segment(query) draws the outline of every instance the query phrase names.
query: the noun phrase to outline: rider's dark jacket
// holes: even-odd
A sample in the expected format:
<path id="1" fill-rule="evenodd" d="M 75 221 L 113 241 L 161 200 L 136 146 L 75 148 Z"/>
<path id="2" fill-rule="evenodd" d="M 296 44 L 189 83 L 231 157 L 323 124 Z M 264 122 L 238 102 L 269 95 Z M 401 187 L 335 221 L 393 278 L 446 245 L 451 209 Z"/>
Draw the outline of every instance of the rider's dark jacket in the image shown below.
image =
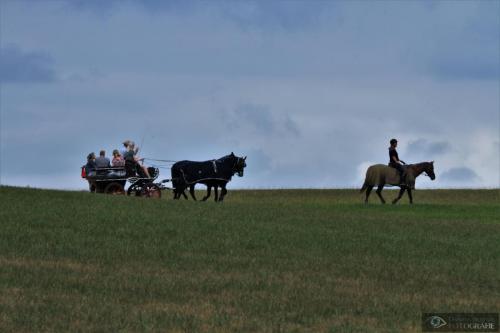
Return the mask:
<path id="1" fill-rule="evenodd" d="M 404 170 L 403 166 L 399 163 L 395 162 L 393 158 L 394 156 L 399 162 L 399 157 L 397 152 L 395 148 L 391 147 L 389 147 L 389 156 L 390 160 L 389 162 L 389 166 L 394 168 L 398 170 L 402 176 Z"/>
<path id="2" fill-rule="evenodd" d="M 396 157 L 396 161 L 397 159 L 399 162 L 399 157 L 397 152 L 395 148 L 391 147 L 389 149 L 389 166 L 396 168 L 400 165 L 400 164 L 394 161 L 394 157 Z"/>

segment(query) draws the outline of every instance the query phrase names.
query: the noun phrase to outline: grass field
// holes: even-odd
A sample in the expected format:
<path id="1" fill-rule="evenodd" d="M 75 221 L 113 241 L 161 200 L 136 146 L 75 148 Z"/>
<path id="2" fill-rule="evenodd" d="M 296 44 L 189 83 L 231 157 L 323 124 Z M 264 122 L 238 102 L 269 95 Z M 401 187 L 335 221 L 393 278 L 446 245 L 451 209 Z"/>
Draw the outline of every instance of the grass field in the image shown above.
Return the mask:
<path id="1" fill-rule="evenodd" d="M 398 205 L 380 205 L 374 194 L 369 205 L 362 204 L 362 196 L 356 190 L 292 190 L 230 191 L 223 204 L 166 199 L 156 200 L 84 193 L 0 187 L 0 332 L 70 332 L 85 331 L 118 332 L 156 331 L 165 332 L 420 332 L 421 312 L 498 312 L 500 308 L 500 190 L 417 190 L 414 195 L 415 204 L 410 207 L 406 195 Z M 397 191 L 384 191 L 386 199 L 394 198 Z"/>

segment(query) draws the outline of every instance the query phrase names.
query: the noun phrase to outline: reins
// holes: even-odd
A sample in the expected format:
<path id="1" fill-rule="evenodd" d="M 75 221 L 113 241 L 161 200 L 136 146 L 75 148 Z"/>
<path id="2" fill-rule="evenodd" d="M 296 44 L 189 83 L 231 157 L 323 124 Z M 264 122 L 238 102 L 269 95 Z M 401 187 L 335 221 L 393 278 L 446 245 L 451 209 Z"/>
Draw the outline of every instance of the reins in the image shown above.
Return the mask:
<path id="1" fill-rule="evenodd" d="M 165 159 L 147 158 L 143 158 L 144 161 L 159 162 L 164 164 L 160 164 L 150 163 L 151 166 L 156 168 L 163 169 L 171 169 L 173 165 L 180 161 Z M 228 156 L 221 158 L 208 161 L 211 162 L 216 174 L 218 172 L 217 163 L 222 163 Z M 237 156 L 232 166 L 232 170 L 234 170 L 241 159 L 241 158 Z M 209 179 L 218 180 L 229 181 L 229 179 L 223 178 L 206 178 L 200 180 L 211 180 Z M 184 180 L 187 184 L 191 184 L 189 181 L 188 183 L 182 170 Z M 233 174 L 237 172 L 234 171 Z"/>
<path id="2" fill-rule="evenodd" d="M 144 158 L 144 160 L 147 160 L 159 162 L 174 163 L 178 162 L 179 161 L 172 160 L 168 160 L 156 159 L 148 158 Z"/>
<path id="3" fill-rule="evenodd" d="M 407 167 L 414 169 L 416 172 L 416 176 L 414 177 L 418 177 L 419 175 L 423 173 L 428 177 L 430 177 L 426 170 L 424 170 L 423 164 L 425 164 L 425 162 L 421 162 L 423 163 L 411 164 Z"/>

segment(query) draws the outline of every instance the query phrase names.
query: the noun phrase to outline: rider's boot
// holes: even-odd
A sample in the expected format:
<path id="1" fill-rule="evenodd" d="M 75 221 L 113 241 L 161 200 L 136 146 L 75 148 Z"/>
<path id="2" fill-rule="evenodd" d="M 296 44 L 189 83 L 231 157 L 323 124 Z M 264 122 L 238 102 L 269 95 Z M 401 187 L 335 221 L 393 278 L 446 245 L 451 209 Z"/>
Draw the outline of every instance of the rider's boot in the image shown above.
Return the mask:
<path id="1" fill-rule="evenodd" d="M 401 186 L 406 185 L 406 172 L 402 171 L 400 171 L 400 184 Z"/>

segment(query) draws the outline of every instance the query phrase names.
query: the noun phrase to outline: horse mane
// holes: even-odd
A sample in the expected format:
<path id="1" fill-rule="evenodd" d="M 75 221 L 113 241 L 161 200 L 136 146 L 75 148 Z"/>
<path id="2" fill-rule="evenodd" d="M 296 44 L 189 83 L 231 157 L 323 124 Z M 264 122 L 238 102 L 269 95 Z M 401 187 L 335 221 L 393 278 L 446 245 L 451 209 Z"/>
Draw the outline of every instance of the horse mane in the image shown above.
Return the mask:
<path id="1" fill-rule="evenodd" d="M 407 165 L 408 169 L 414 170 L 417 169 L 420 171 L 419 174 L 423 172 L 426 172 L 432 165 L 432 163 L 430 162 L 425 161 L 425 162 L 416 163 Z"/>
<path id="2" fill-rule="evenodd" d="M 431 164 L 431 162 L 423 161 L 425 162 L 421 162 L 408 165 L 409 166 L 425 167 L 430 166 Z"/>
<path id="3" fill-rule="evenodd" d="M 221 162 L 231 158 L 234 158 L 235 156 L 234 154 L 231 154 L 224 156 L 216 160 L 219 161 Z"/>

